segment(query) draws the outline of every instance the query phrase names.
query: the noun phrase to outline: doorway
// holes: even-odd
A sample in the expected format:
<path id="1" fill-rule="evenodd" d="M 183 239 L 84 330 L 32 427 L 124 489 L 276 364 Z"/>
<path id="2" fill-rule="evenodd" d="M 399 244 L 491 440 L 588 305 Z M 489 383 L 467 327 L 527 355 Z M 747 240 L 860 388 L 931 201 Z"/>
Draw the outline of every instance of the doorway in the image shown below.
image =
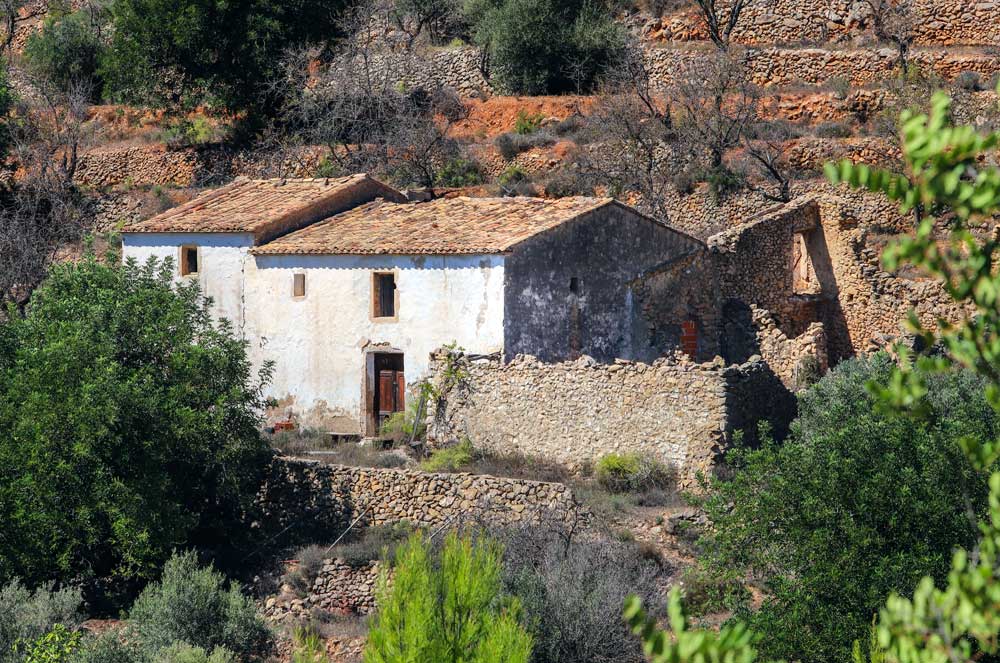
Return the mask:
<path id="1" fill-rule="evenodd" d="M 367 354 L 366 423 L 366 432 L 369 437 L 377 436 L 384 422 L 394 413 L 403 411 L 405 407 L 404 355 L 399 352 L 372 352 Z"/>

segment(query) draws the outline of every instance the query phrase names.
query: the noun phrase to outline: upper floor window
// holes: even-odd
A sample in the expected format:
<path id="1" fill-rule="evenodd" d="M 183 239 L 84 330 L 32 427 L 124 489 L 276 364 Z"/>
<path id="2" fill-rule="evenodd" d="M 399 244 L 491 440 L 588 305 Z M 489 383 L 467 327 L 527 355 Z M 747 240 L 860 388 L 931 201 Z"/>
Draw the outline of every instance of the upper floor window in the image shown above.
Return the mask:
<path id="1" fill-rule="evenodd" d="M 197 246 L 182 246 L 180 249 L 180 272 L 181 276 L 192 276 L 199 274 L 199 252 Z"/>
<path id="2" fill-rule="evenodd" d="M 372 309 L 374 318 L 395 318 L 397 314 L 397 291 L 394 273 L 376 272 L 373 274 L 372 291 Z"/>

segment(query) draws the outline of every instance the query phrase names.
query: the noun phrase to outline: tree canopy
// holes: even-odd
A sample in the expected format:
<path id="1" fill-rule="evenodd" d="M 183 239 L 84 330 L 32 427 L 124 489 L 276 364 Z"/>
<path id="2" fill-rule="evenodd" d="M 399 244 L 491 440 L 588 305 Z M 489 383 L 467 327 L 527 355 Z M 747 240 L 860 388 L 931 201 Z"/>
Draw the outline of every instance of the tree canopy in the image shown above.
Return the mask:
<path id="1" fill-rule="evenodd" d="M 191 544 L 218 550 L 233 544 L 233 527 L 248 496 L 253 494 L 270 453 L 259 433 L 262 384 L 269 368 L 254 376 L 242 341 L 235 338 L 227 322 L 215 323 L 196 284 L 173 285 L 170 262 L 109 266 L 91 255 L 76 263 L 57 264 L 33 296 L 23 318 L 12 308 L 0 330 L 0 493 L 0 579 L 19 577 L 32 586 L 53 579 L 140 581 L 154 577 L 174 547 Z"/>

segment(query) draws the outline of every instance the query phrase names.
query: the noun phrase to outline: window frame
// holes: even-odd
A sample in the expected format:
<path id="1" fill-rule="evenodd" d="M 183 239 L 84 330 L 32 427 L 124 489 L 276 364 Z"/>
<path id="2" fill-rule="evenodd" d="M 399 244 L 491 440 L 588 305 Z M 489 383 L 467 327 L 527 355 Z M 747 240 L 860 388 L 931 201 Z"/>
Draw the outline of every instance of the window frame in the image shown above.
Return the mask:
<path id="1" fill-rule="evenodd" d="M 369 313 L 370 317 L 373 322 L 393 322 L 398 321 L 399 315 L 399 291 L 398 272 L 395 270 L 372 270 L 370 279 L 371 289 Z M 393 283 L 393 316 L 384 316 L 380 315 L 381 306 L 380 289 L 380 278 L 387 276 L 392 277 Z"/>
<path id="2" fill-rule="evenodd" d="M 292 285 L 292 296 L 293 300 L 301 300 L 306 298 L 307 294 L 307 280 L 305 272 L 293 272 Z M 297 294 L 297 286 L 300 279 L 301 279 L 301 294 Z"/>
<path id="3" fill-rule="evenodd" d="M 178 273 L 181 278 L 197 278 L 201 272 L 201 259 L 200 246 L 193 244 L 184 244 L 179 247 L 178 256 Z M 193 250 L 195 257 L 195 271 L 187 271 L 187 254 Z"/>

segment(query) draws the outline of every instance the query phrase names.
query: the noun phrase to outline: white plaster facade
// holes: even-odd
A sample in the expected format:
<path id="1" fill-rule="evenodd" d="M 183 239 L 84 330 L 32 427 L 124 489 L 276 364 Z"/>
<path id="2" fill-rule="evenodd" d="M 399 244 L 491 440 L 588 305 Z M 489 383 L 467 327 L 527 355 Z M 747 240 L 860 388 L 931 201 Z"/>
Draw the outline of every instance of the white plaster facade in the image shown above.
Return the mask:
<path id="1" fill-rule="evenodd" d="M 216 317 L 230 319 L 238 333 L 244 326 L 244 269 L 250 257 L 247 252 L 254 244 L 254 237 L 248 233 L 124 233 L 123 238 L 123 259 L 134 258 L 140 265 L 152 257 L 159 260 L 172 259 L 177 279 L 197 279 L 204 294 L 213 300 L 212 312 Z M 198 249 L 199 272 L 196 276 L 179 276 L 180 252 L 182 246 L 194 246 Z"/>
<path id="2" fill-rule="evenodd" d="M 407 386 L 412 385 L 428 375 L 430 352 L 452 341 L 471 353 L 494 353 L 503 349 L 503 255 L 424 256 L 354 256 L 350 255 L 284 256 L 253 256 L 248 253 L 254 242 L 250 233 L 126 233 L 123 237 L 123 257 L 142 263 L 152 257 L 173 260 L 177 280 L 197 278 L 205 294 L 213 299 L 213 315 L 231 320 L 237 333 L 247 340 L 255 369 L 272 360 L 274 373 L 265 393 L 279 402 L 272 418 L 294 417 L 300 424 L 348 433 L 365 433 L 364 383 L 367 351 L 390 350 L 403 353 Z M 390 320 L 372 317 L 372 274 L 391 271 L 396 277 L 397 315 Z M 180 276 L 179 258 L 181 246 L 196 246 L 200 255 L 198 276 Z M 293 296 L 294 274 L 305 275 L 305 296 Z"/>
<path id="3" fill-rule="evenodd" d="M 247 273 L 247 334 L 255 364 L 274 360 L 274 374 L 268 392 L 279 401 L 278 416 L 293 412 L 303 422 L 345 432 L 365 432 L 364 381 L 367 351 L 400 350 L 404 356 L 406 382 L 409 387 L 428 375 L 430 352 L 452 341 L 472 353 L 500 352 L 503 342 L 503 256 L 354 256 L 350 255 L 274 256 L 252 256 Z M 373 273 L 393 272 L 396 282 L 397 315 L 389 320 L 372 317 Z M 293 297 L 294 274 L 305 274 L 305 296 Z"/>

